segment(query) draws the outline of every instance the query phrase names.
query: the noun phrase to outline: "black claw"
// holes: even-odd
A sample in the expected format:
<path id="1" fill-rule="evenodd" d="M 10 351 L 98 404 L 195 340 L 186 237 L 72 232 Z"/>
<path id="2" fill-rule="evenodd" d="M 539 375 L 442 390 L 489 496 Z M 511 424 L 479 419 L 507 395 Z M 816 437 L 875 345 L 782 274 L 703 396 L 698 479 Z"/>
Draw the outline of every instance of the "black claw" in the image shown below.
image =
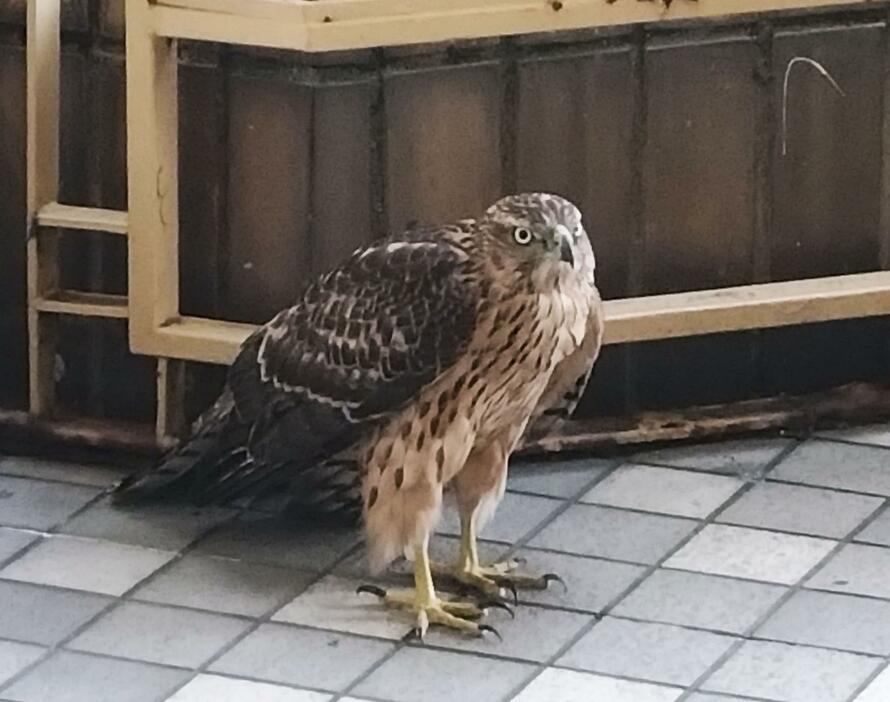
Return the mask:
<path id="1" fill-rule="evenodd" d="M 374 595 L 380 598 L 385 598 L 387 594 L 386 590 L 378 586 L 370 584 L 361 584 L 356 590 L 356 594 L 366 593 Z"/>
<path id="2" fill-rule="evenodd" d="M 499 632 L 493 626 L 486 624 L 479 624 L 478 627 L 479 632 L 489 632 L 493 634 L 497 637 L 499 641 L 503 642 L 503 639 Z"/>
<path id="3" fill-rule="evenodd" d="M 515 619 L 515 611 L 508 605 L 506 603 L 499 600 L 489 600 L 480 603 L 479 606 L 481 609 L 492 608 L 500 609 L 506 611 L 511 617 Z"/>
<path id="4" fill-rule="evenodd" d="M 568 592 L 568 588 L 566 582 L 558 575 L 554 573 L 546 573 L 541 577 L 544 583 L 545 589 L 548 587 L 550 582 L 558 582 L 563 588 L 566 593 Z"/>
<path id="5" fill-rule="evenodd" d="M 423 641 L 423 637 L 421 629 L 418 627 L 413 627 L 410 631 L 406 633 L 402 640 L 405 642 L 418 641 L 422 643 Z"/>
<path id="6" fill-rule="evenodd" d="M 519 565 L 523 565 L 527 564 L 527 559 L 521 556 L 517 556 L 512 559 Z"/>
<path id="7" fill-rule="evenodd" d="M 512 594 L 513 598 L 513 602 L 514 606 L 518 605 L 518 594 L 517 589 L 515 585 L 512 581 L 508 579 L 504 579 L 501 584 Z"/>

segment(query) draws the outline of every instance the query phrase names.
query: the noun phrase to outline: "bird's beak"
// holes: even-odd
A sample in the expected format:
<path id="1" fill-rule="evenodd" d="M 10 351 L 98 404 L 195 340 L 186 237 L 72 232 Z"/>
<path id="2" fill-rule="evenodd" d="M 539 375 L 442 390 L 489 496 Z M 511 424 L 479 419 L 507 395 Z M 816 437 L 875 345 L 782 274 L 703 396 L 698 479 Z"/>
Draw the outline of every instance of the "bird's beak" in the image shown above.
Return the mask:
<path id="1" fill-rule="evenodd" d="M 560 254 L 560 260 L 567 263 L 574 268 L 574 258 L 571 240 L 571 234 L 564 225 L 558 225 L 555 230 L 554 234 L 559 246 Z"/>

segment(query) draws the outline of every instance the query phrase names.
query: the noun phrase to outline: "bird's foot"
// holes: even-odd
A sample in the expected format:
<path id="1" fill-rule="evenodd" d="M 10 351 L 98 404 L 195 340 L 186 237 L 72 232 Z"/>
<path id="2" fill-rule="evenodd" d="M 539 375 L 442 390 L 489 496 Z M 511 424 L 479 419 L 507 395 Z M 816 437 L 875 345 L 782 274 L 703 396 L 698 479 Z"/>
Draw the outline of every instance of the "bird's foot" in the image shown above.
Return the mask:
<path id="1" fill-rule="evenodd" d="M 501 600 L 505 599 L 508 593 L 512 596 L 514 604 L 518 602 L 518 589 L 546 590 L 551 582 L 558 582 L 566 589 L 565 581 L 556 573 L 546 573 L 540 576 L 517 572 L 525 560 L 512 558 L 486 566 L 479 565 L 472 567 L 437 564 L 432 564 L 433 574 L 457 581 L 491 598 Z"/>
<path id="2" fill-rule="evenodd" d="M 381 599 L 386 606 L 410 610 L 416 614 L 416 624 L 409 636 L 422 640 L 430 625 L 437 625 L 477 636 L 483 636 L 486 631 L 502 639 L 495 627 L 479 622 L 489 607 L 504 609 L 513 616 L 512 610 L 500 601 L 494 601 L 477 603 L 453 598 L 444 598 L 434 595 L 426 595 L 413 589 L 386 590 L 375 585 L 361 585 L 356 592 L 373 594 Z"/>

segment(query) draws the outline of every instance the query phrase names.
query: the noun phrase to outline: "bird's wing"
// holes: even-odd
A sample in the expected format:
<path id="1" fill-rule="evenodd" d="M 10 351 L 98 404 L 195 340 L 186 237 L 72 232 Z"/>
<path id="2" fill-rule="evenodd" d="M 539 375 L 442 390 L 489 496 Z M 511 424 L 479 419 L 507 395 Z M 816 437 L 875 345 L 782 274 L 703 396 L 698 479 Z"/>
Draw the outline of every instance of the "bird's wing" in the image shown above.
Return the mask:
<path id="1" fill-rule="evenodd" d="M 247 448 L 253 460 L 217 476 L 205 487 L 199 501 L 222 500 L 255 491 L 283 477 L 280 472 L 307 468 L 350 447 L 380 420 L 399 410 L 460 357 L 470 340 L 475 326 L 478 295 L 473 262 L 466 251 L 428 229 L 424 234 L 383 241 L 353 255 L 345 264 L 308 287 L 299 304 L 279 314 L 247 340 L 230 371 L 229 382 L 239 417 L 251 425 Z"/>
<path id="2" fill-rule="evenodd" d="M 569 419 L 574 412 L 581 397 L 585 390 L 601 347 L 603 332 L 603 316 L 602 303 L 597 292 L 588 316 L 585 335 L 582 343 L 575 351 L 560 362 L 553 371 L 549 382 L 536 407 L 529 424 L 531 426 L 537 418 L 543 415 L 557 419 Z"/>

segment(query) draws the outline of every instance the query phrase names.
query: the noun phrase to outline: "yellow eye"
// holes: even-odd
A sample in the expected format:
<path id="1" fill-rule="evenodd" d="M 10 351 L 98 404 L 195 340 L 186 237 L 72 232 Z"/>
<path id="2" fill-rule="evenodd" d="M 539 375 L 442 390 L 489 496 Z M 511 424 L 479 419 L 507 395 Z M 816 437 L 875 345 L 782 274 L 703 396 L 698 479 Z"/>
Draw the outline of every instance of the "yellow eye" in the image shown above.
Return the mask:
<path id="1" fill-rule="evenodd" d="M 513 237 L 516 242 L 517 243 L 524 246 L 530 244 L 533 238 L 532 233 L 526 227 L 516 227 L 513 231 Z"/>

